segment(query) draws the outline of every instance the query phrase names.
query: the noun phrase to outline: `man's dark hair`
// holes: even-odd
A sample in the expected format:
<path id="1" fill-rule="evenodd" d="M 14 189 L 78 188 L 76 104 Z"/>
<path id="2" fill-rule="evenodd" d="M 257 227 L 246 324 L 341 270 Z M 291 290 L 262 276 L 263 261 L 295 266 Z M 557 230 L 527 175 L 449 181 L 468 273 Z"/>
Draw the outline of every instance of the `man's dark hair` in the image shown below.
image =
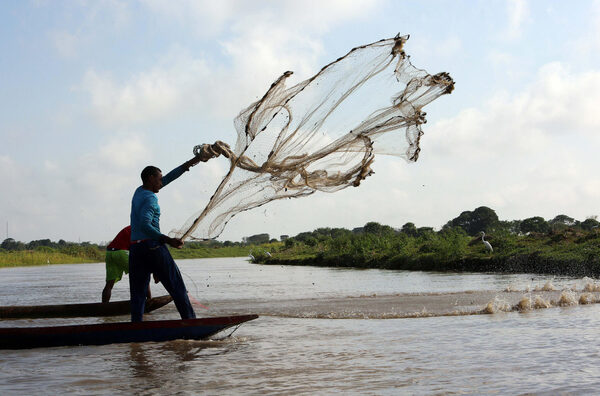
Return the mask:
<path id="1" fill-rule="evenodd" d="M 155 175 L 161 171 L 160 169 L 154 166 L 147 166 L 142 170 L 141 174 L 141 178 L 144 184 L 148 179 L 149 177 Z"/>

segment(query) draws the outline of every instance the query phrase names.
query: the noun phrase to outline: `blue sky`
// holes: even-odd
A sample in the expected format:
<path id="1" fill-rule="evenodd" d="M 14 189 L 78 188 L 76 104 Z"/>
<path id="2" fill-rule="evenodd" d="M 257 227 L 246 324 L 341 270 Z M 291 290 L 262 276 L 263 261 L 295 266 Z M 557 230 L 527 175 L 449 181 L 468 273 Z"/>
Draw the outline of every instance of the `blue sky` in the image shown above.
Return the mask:
<path id="1" fill-rule="evenodd" d="M 461 212 L 483 205 L 493 208 L 503 220 L 566 214 L 581 220 L 600 213 L 600 182 L 597 175 L 600 120 L 597 107 L 600 102 L 600 3 L 596 1 L 261 1 L 36 1 L 0 1 L 0 170 L 0 223 L 8 226 L 9 236 L 22 241 L 44 238 L 100 242 L 110 240 L 128 221 L 130 200 L 144 166 L 151 163 L 167 171 L 191 157 L 194 145 L 219 139 L 234 144 L 236 136 L 232 121 L 239 111 L 260 96 L 284 70 L 294 70 L 294 83 L 311 75 L 352 48 L 400 33 L 411 36 L 405 47 L 414 65 L 431 73 L 448 71 L 457 83 L 455 91 L 428 106 L 420 159 L 413 165 L 393 157 L 377 157 L 373 167 L 375 173 L 358 188 L 270 204 L 234 217 L 219 239 L 240 240 L 243 236 L 266 232 L 276 237 L 326 226 L 352 228 L 373 220 L 399 228 L 406 222 L 438 228 Z M 228 162 L 218 159 L 199 166 L 160 193 L 163 232 L 176 228 L 205 205 L 224 173 Z"/>

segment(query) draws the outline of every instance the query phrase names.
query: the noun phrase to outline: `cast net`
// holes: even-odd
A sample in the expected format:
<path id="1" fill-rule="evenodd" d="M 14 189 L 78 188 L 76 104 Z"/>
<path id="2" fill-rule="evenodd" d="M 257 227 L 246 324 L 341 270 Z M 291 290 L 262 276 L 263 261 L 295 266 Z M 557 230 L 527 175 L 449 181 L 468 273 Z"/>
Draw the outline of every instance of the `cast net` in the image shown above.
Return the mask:
<path id="1" fill-rule="evenodd" d="M 446 73 L 430 74 L 413 66 L 402 48 L 409 36 L 397 36 L 352 49 L 349 53 L 324 67 L 314 76 L 289 88 L 284 85 L 291 72 L 286 72 L 274 82 L 263 97 L 243 110 L 236 118 L 237 141 L 232 150 L 222 145 L 223 152 L 230 160 L 229 170 L 204 209 L 195 214 L 179 229 L 171 232 L 172 236 L 184 239 L 212 239 L 220 235 L 228 221 L 238 213 L 258 207 L 274 200 L 310 195 L 316 191 L 333 192 L 352 186 L 356 187 L 372 173 L 371 166 L 377 153 L 401 157 L 410 162 L 417 161 L 420 151 L 421 125 L 426 122 L 423 107 L 442 95 L 451 93 L 454 87 L 453 79 Z"/>

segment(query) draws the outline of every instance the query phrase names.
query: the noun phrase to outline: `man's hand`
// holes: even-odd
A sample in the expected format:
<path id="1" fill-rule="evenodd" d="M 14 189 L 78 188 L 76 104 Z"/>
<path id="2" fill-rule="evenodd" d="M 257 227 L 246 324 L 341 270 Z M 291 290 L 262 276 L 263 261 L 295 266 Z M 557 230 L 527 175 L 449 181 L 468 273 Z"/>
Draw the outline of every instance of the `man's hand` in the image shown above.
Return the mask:
<path id="1" fill-rule="evenodd" d="M 202 159 L 198 156 L 195 156 L 195 157 L 185 162 L 183 165 L 186 170 L 189 170 L 189 168 L 198 164 L 201 160 Z"/>
<path id="2" fill-rule="evenodd" d="M 165 242 L 169 245 L 174 248 L 181 249 L 184 244 L 184 243 L 181 239 L 177 238 L 175 238 L 167 237 L 166 241 Z"/>
<path id="3" fill-rule="evenodd" d="M 220 152 L 214 149 L 212 145 L 206 144 L 205 143 L 202 147 L 198 156 L 199 157 L 201 161 L 205 162 L 209 160 L 210 159 L 218 157 L 220 154 Z"/>
<path id="4" fill-rule="evenodd" d="M 188 165 L 192 166 L 196 165 L 199 161 L 205 162 L 210 159 L 215 158 L 222 154 L 226 157 L 229 158 L 232 152 L 228 144 L 221 141 L 216 141 L 213 145 L 205 144 L 194 147 L 194 152 L 195 156 L 192 160 L 188 161 Z"/>

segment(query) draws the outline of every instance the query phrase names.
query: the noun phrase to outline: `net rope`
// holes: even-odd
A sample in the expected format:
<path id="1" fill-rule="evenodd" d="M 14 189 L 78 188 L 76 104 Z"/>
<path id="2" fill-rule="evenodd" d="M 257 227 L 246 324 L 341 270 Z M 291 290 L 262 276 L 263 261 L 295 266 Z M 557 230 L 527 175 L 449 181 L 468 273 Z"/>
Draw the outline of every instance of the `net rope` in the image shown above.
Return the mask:
<path id="1" fill-rule="evenodd" d="M 217 141 L 213 146 L 230 160 L 229 170 L 204 209 L 194 214 L 180 229 L 172 231 L 169 235 L 183 239 L 207 240 L 218 237 L 232 217 L 241 212 L 261 206 L 273 200 L 306 196 L 318 191 L 335 192 L 350 186 L 359 186 L 362 180 L 373 173 L 371 167 L 376 154 L 398 156 L 409 162 L 417 161 L 420 151 L 421 125 L 426 122 L 423 107 L 442 95 L 452 93 L 454 82 L 448 73 L 430 74 L 413 66 L 403 48 L 408 36 L 398 36 L 354 48 L 344 56 L 326 65 L 315 75 L 289 88 L 284 84 L 293 72 L 287 71 L 274 82 L 262 98 L 241 111 L 234 122 L 238 137 L 234 148 Z M 193 152 L 199 151 L 201 146 L 197 146 Z"/>

